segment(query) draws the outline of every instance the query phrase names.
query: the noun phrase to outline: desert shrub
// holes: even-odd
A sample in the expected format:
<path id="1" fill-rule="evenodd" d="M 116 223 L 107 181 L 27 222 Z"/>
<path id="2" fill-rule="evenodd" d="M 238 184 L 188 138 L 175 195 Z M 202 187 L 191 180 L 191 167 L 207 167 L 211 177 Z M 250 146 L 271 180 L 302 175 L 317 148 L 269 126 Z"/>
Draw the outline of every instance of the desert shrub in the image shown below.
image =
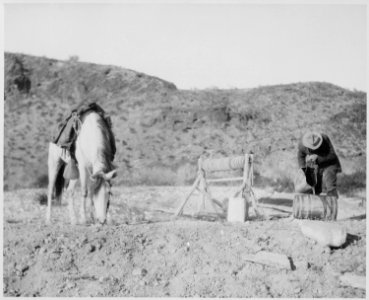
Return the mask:
<path id="1" fill-rule="evenodd" d="M 187 163 L 187 164 L 180 166 L 177 171 L 176 181 L 176 185 L 185 185 L 192 184 L 194 181 L 196 176 L 197 168 L 195 165 L 192 165 Z"/>
<path id="2" fill-rule="evenodd" d="M 255 170 L 254 175 L 254 185 L 261 188 L 270 187 L 274 188 L 276 192 L 294 192 L 294 185 L 293 181 L 289 176 L 282 174 L 277 178 L 273 178 L 265 177 L 261 175 L 257 172 Z"/>
<path id="3" fill-rule="evenodd" d="M 339 174 L 337 183 L 339 192 L 345 194 L 349 195 L 353 194 L 353 192 L 359 189 L 365 189 L 366 187 L 366 172 L 364 171 L 357 171 L 357 172 L 350 174 Z"/>
<path id="4" fill-rule="evenodd" d="M 256 120 L 259 116 L 260 113 L 259 113 L 258 109 L 254 108 L 249 108 L 249 109 L 242 112 L 240 112 L 236 113 L 240 123 L 244 126 L 247 126 L 248 122 L 252 120 Z"/>
<path id="5" fill-rule="evenodd" d="M 210 116 L 210 120 L 215 123 L 217 123 L 224 124 L 225 122 L 229 122 L 231 118 L 230 114 L 230 110 L 228 106 L 224 105 L 218 107 L 216 107 L 210 110 L 209 112 Z"/>
<path id="6" fill-rule="evenodd" d="M 176 181 L 176 176 L 175 172 L 170 169 L 163 166 L 157 166 L 153 167 L 149 167 L 144 169 L 139 172 L 134 183 L 134 185 L 138 185 L 159 186 L 174 185 Z"/>
<path id="7" fill-rule="evenodd" d="M 32 185 L 34 187 L 39 188 L 43 188 L 48 186 L 48 175 L 46 174 L 42 174 L 44 175 L 41 175 L 37 177 Z"/>
<path id="8" fill-rule="evenodd" d="M 17 91 L 22 94 L 28 94 L 31 88 L 30 71 L 29 69 L 25 67 L 25 62 L 23 57 L 19 56 L 20 57 L 12 55 L 6 62 L 5 67 L 5 74 L 7 75 L 5 79 L 5 91 L 9 94 L 15 93 Z"/>
<path id="9" fill-rule="evenodd" d="M 41 205 L 47 205 L 47 195 L 44 193 L 36 193 L 33 199 L 35 202 Z"/>
<path id="10" fill-rule="evenodd" d="M 294 184 L 292 180 L 287 176 L 282 176 L 275 181 L 273 186 L 274 186 L 277 192 L 294 192 Z"/>
<path id="11" fill-rule="evenodd" d="M 265 125 L 269 124 L 272 120 L 272 118 L 269 110 L 258 107 L 260 106 L 245 105 L 241 104 L 240 106 L 236 105 L 230 105 L 229 110 L 229 119 L 243 129 L 246 128 L 251 124 L 255 124 L 259 126 Z"/>

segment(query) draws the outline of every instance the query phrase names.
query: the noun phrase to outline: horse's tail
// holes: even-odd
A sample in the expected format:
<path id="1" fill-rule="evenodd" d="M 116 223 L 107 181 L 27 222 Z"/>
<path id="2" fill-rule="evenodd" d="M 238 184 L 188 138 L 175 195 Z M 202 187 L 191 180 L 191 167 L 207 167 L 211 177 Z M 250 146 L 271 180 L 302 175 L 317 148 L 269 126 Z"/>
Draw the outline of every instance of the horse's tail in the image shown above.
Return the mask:
<path id="1" fill-rule="evenodd" d="M 63 190 L 65 184 L 65 180 L 63 175 L 66 164 L 62 164 L 62 166 L 60 167 L 58 172 L 57 175 L 55 183 L 55 193 L 54 195 L 57 203 L 60 204 L 61 204 L 61 198 Z"/>

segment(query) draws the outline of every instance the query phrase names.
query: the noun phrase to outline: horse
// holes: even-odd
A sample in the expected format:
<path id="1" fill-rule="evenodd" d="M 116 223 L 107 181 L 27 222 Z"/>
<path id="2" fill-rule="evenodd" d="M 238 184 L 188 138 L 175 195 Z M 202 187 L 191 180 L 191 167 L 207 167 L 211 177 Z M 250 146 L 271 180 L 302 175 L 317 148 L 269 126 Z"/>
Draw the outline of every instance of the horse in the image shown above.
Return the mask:
<path id="1" fill-rule="evenodd" d="M 95 209 L 95 219 L 101 224 L 107 223 L 109 204 L 111 193 L 111 179 L 117 176 L 117 171 L 112 162 L 114 158 L 114 151 L 112 144 L 114 137 L 106 121 L 97 112 L 91 111 L 83 115 L 80 119 L 80 129 L 75 143 L 75 155 L 77 162 L 82 196 L 82 200 L 80 208 L 80 224 L 86 224 L 86 201 L 88 195 L 91 204 Z M 63 153 L 65 157 L 65 150 L 50 141 L 49 145 L 48 166 L 48 176 L 49 180 L 48 193 L 48 203 L 46 217 L 46 223 L 51 223 L 51 206 L 53 196 L 60 204 L 65 182 L 63 176 L 63 172 L 65 165 L 63 158 Z M 77 224 L 74 209 L 74 191 L 78 178 L 69 181 L 68 191 L 73 191 L 68 201 L 69 213 L 71 224 Z"/>

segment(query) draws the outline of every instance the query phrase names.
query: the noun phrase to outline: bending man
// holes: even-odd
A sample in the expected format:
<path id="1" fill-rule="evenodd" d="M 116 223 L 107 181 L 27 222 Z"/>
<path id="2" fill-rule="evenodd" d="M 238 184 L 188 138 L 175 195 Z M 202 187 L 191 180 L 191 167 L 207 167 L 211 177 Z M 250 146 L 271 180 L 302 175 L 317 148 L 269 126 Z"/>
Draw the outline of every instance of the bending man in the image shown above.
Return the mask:
<path id="1" fill-rule="evenodd" d="M 306 183 L 310 185 L 315 190 L 315 194 L 319 195 L 322 191 L 324 185 L 328 195 L 338 197 L 337 186 L 337 173 L 341 172 L 341 165 L 332 143 L 327 135 L 314 132 L 307 132 L 302 137 L 298 146 L 298 164 L 306 176 Z M 306 190 L 295 190 L 298 192 L 312 192 L 305 189 Z"/>

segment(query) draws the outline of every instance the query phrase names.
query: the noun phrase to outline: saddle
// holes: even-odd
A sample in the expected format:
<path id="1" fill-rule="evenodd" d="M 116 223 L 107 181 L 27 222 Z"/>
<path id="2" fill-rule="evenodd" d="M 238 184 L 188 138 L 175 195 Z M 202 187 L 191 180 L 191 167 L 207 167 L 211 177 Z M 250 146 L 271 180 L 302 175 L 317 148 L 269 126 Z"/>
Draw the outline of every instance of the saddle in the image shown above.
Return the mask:
<path id="1" fill-rule="evenodd" d="M 112 124 L 110 116 L 107 116 L 104 110 L 96 103 L 92 102 L 93 103 L 83 103 L 71 111 L 71 113 L 62 122 L 57 125 L 56 134 L 52 138 L 52 142 L 69 152 L 71 159 L 75 161 L 75 145 L 78 133 L 82 124 L 81 119 L 86 113 L 93 111 L 99 114 L 108 126 L 111 137 L 112 149 L 113 155 L 113 159 L 116 152 L 116 148 L 115 139 L 112 130 Z"/>

